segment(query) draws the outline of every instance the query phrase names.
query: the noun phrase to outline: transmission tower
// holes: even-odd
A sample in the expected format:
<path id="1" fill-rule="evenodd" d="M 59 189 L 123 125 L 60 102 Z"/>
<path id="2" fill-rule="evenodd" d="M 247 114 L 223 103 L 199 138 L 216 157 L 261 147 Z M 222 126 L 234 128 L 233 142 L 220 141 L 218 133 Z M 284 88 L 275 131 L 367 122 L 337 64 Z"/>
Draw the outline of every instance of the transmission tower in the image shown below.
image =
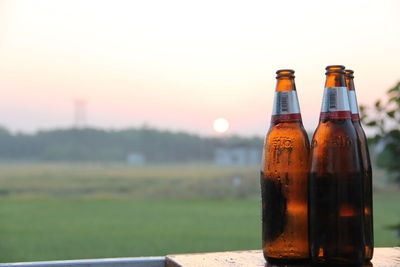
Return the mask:
<path id="1" fill-rule="evenodd" d="M 77 128 L 84 128 L 86 125 L 86 107 L 87 103 L 86 99 L 76 99 L 78 98 L 74 99 L 74 127 Z"/>

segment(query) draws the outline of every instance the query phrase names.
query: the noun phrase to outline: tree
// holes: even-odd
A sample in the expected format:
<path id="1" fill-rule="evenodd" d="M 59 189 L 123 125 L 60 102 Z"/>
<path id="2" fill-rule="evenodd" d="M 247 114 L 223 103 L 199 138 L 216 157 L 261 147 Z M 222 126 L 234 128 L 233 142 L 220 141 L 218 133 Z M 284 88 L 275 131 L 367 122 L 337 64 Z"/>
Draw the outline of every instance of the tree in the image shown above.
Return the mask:
<path id="1" fill-rule="evenodd" d="M 383 146 L 377 156 L 377 166 L 386 170 L 393 175 L 395 182 L 400 183 L 400 81 L 397 85 L 390 89 L 386 92 L 387 98 L 383 100 L 377 100 L 372 108 L 372 112 L 364 106 L 360 106 L 361 118 L 365 125 L 376 130 L 376 133 L 374 137 L 370 139 L 371 143 L 376 145 Z"/>

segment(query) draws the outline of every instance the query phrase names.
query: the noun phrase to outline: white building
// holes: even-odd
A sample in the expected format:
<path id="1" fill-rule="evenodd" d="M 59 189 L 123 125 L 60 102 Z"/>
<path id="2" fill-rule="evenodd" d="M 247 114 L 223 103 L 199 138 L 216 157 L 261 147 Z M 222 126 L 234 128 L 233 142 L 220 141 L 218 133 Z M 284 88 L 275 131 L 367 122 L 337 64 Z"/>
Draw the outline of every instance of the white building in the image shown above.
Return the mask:
<path id="1" fill-rule="evenodd" d="M 145 164 L 145 158 L 143 154 L 134 152 L 132 152 L 128 154 L 126 158 L 126 162 L 129 164 L 136 165 L 141 165 Z"/>
<path id="2" fill-rule="evenodd" d="M 238 147 L 216 148 L 214 151 L 214 163 L 218 165 L 253 165 L 260 164 L 262 152 L 261 148 L 241 146 L 236 146 Z"/>

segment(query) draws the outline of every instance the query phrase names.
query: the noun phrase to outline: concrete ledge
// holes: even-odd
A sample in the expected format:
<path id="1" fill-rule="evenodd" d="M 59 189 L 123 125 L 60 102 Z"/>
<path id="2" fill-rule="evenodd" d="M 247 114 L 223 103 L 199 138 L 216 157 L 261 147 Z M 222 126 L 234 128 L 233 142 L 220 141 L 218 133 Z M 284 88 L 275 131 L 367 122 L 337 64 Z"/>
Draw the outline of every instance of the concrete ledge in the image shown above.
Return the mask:
<path id="1" fill-rule="evenodd" d="M 54 261 L 29 262 L 11 263 L 6 263 L 0 264 L 0 267 L 50 267 L 93 267 L 143 267 L 165 267 L 165 257 L 133 257 L 131 258 L 117 258 L 95 259 L 74 260 Z"/>
<path id="2" fill-rule="evenodd" d="M 175 255 L 168 255 L 166 259 L 166 267 L 205 267 L 209 266 L 230 267 L 268 267 L 266 266 L 276 267 L 280 265 L 270 264 L 266 263 L 261 250 L 251 250 L 247 251 L 237 251 L 225 252 L 203 253 L 187 254 Z M 400 267 L 400 247 L 393 248 L 374 248 L 374 256 L 371 262 L 373 264 L 366 264 L 365 267 Z M 301 267 L 307 267 L 312 265 L 302 264 Z M 281 265 L 284 266 L 296 266 L 294 265 Z"/>
<path id="3" fill-rule="evenodd" d="M 95 259 L 76 260 L 54 261 L 31 262 L 9 263 L 0 264 L 0 267 L 76 267 L 162 267 L 209 267 L 213 266 L 228 267 L 253 267 L 278 266 L 266 263 L 263 257 L 261 250 L 252 250 L 248 251 L 232 251 L 224 252 L 202 253 L 189 254 L 169 255 L 165 257 L 143 257 L 121 258 Z M 375 248 L 374 257 L 371 264 L 364 265 L 370 267 L 400 267 L 400 247 L 392 248 Z M 303 263 L 302 267 L 310 266 Z"/>

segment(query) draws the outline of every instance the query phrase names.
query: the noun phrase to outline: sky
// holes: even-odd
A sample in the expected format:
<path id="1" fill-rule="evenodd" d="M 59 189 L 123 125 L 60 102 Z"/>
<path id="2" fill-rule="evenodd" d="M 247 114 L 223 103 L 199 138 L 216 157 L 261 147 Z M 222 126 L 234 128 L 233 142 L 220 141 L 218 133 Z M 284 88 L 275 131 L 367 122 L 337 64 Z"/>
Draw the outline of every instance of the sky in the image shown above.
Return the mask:
<path id="1" fill-rule="evenodd" d="M 0 0 L 0 125 L 14 131 L 32 132 L 42 129 L 70 127 L 74 125 L 74 104 L 78 98 L 85 101 L 85 119 L 80 119 L 86 126 L 112 129 L 147 126 L 176 131 L 182 130 L 203 135 L 214 135 L 213 122 L 220 117 L 226 118 L 231 126 L 226 134 L 265 135 L 269 126 L 275 85 L 275 70 L 288 67 L 296 71 L 296 83 L 304 124 L 307 130 L 313 132 L 318 122 L 325 77 L 325 65 L 341 64 L 355 71 L 355 84 L 359 103 L 370 105 L 400 80 L 400 1 L 221 1 L 217 0 L 188 1 L 162 1 L 38 0 L 34 1 Z"/>

